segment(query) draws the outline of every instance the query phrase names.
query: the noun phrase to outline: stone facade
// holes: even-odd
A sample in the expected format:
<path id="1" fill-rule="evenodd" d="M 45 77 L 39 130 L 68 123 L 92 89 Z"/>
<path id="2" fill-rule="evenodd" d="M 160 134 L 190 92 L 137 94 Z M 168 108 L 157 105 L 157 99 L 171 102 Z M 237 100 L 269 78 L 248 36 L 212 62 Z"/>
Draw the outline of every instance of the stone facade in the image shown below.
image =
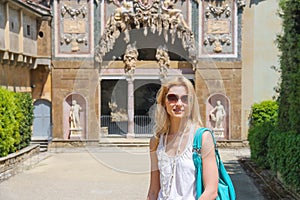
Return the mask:
<path id="1" fill-rule="evenodd" d="M 52 78 L 52 106 L 56 109 L 52 109 L 53 119 L 56 122 L 53 127 L 53 138 L 67 139 L 69 132 L 69 110 L 70 102 L 66 102 L 69 95 L 71 99 L 76 99 L 75 95 L 80 97 L 77 98 L 83 98 L 80 102 L 81 106 L 84 104 L 85 105 L 81 114 L 84 121 L 82 121 L 82 125 L 84 129 L 82 133 L 82 139 L 93 139 L 98 138 L 99 129 L 98 118 L 99 118 L 98 113 L 99 108 L 98 101 L 99 96 L 98 93 L 99 81 L 98 70 L 93 68 L 95 67 L 88 63 L 84 63 L 84 66 L 82 66 L 82 62 L 78 61 L 53 61 Z"/>
<path id="2" fill-rule="evenodd" d="M 224 138 L 239 140 L 241 131 L 241 105 L 241 62 L 217 62 L 212 65 L 207 65 L 207 63 L 199 63 L 199 67 L 196 72 L 196 90 L 201 110 L 201 114 L 204 126 L 208 126 L 209 116 L 207 116 L 207 102 L 209 97 L 214 94 L 221 94 L 225 96 L 229 99 L 230 107 L 229 118 L 229 130 L 229 134 Z"/>
<path id="3" fill-rule="evenodd" d="M 0 4 L 0 18 L 8 19 L 4 22 L 0 22 L 0 40 L 0 85 L 13 90 L 32 92 L 34 100 L 47 99 L 51 102 L 51 134 L 53 139 L 69 141 L 70 137 L 70 111 L 73 99 L 80 105 L 80 130 L 76 130 L 80 135 L 73 140 L 99 140 L 100 129 L 113 132 L 101 123 L 103 117 L 109 117 L 111 111 L 108 103 L 114 104 L 114 88 L 111 84 L 121 84 L 122 93 L 119 98 L 116 112 L 128 114 L 129 122 L 122 122 L 130 137 L 134 137 L 139 127 L 134 120 L 139 113 L 149 114 L 157 86 L 164 77 L 182 74 L 194 82 L 200 106 L 203 124 L 211 128 L 214 123 L 209 113 L 220 99 L 225 108 L 226 114 L 223 123 L 224 128 L 221 139 L 225 141 L 247 140 L 248 118 L 252 104 L 257 101 L 271 98 L 270 89 L 264 94 L 265 87 L 273 88 L 277 76 L 266 70 L 266 66 L 273 65 L 278 53 L 269 35 L 275 36 L 280 25 L 275 15 L 264 19 L 264 9 L 270 5 L 276 11 L 276 2 L 260 2 L 255 4 L 241 0 L 211 1 L 145 1 L 134 0 L 123 2 L 116 0 L 111 1 L 63 0 L 61 1 L 42 1 L 42 6 L 33 1 L 30 5 L 36 15 L 25 16 L 29 12 L 25 8 L 20 11 L 14 6 L 25 7 L 18 1 Z M 261 19 L 274 20 L 269 29 L 264 29 L 260 24 Z M 140 88 L 149 90 L 149 97 L 139 102 L 141 92 L 137 92 Z M 149 103 L 144 109 L 140 102 Z M 257 84 L 268 79 L 268 84 Z M 26 33 L 31 33 L 33 37 L 27 37 Z M 264 47 L 259 46 L 261 42 L 266 43 Z M 32 31 L 30 27 L 38 27 Z M 260 49 L 266 49 L 263 54 Z M 262 77 L 259 81 L 255 77 Z M 51 9 L 53 16 L 49 15 Z M 23 22 L 17 20 L 22 18 Z"/>
<path id="4" fill-rule="evenodd" d="M 42 68 L 46 68 L 47 72 L 42 74 L 49 74 L 51 59 L 51 42 L 49 43 L 51 37 L 50 32 L 50 26 L 49 22 L 51 17 L 49 8 L 40 5 L 35 3 L 28 4 L 21 1 L 0 2 L 0 15 L 1 19 L 0 26 L 0 32 L 1 36 L 0 43 L 0 85 L 3 87 L 16 92 L 36 92 L 33 96 L 35 98 L 42 98 L 43 90 L 45 83 L 44 79 L 40 80 L 34 76 Z M 48 99 L 50 99 L 50 95 L 48 95 Z"/>

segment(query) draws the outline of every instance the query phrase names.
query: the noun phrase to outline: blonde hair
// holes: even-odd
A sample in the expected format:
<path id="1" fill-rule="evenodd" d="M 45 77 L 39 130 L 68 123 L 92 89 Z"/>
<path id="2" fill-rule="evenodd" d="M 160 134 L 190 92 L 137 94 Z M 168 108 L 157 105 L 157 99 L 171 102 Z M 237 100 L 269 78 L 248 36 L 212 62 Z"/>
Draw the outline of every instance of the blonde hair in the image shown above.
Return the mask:
<path id="1" fill-rule="evenodd" d="M 202 126 L 201 118 L 200 117 L 200 112 L 197 97 L 194 88 L 192 84 L 189 80 L 182 76 L 177 76 L 169 79 L 167 79 L 162 83 L 161 87 L 158 92 L 156 97 L 157 105 L 155 113 L 155 120 L 154 135 L 157 139 L 158 138 L 162 135 L 166 134 L 169 130 L 170 122 L 169 116 L 165 108 L 165 99 L 168 92 L 171 87 L 176 86 L 184 86 L 186 89 L 188 93 L 189 97 L 189 104 L 188 102 L 189 108 L 188 118 L 192 123 L 196 123 L 198 125 Z"/>

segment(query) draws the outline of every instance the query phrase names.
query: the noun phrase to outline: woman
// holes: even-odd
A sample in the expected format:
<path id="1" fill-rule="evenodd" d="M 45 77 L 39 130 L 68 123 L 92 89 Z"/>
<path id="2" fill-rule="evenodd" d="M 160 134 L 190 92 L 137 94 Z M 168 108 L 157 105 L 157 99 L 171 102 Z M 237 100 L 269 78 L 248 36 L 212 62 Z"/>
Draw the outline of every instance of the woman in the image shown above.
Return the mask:
<path id="1" fill-rule="evenodd" d="M 196 199 L 196 179 L 195 168 L 192 156 L 192 148 L 194 135 L 197 129 L 202 126 L 199 113 L 199 108 L 196 95 L 193 86 L 190 81 L 181 76 L 167 80 L 163 83 L 157 95 L 157 106 L 155 114 L 156 123 L 154 136 L 150 141 L 150 153 L 151 165 L 150 184 L 147 199 L 149 200 L 160 199 L 178 200 L 180 199 L 185 200 Z M 202 200 L 211 200 L 217 198 L 218 178 L 218 171 L 216 163 L 213 140 L 210 133 L 207 131 L 203 134 L 202 141 L 202 151 L 201 149 L 203 164 L 203 184 L 205 189 L 199 199 Z"/>

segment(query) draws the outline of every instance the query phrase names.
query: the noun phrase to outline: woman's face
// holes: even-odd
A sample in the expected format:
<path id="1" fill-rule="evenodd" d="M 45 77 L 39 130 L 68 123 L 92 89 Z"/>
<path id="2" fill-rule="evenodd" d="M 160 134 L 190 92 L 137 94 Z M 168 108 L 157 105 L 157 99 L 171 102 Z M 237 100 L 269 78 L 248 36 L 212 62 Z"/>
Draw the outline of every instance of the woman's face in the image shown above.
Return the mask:
<path id="1" fill-rule="evenodd" d="M 186 87 L 182 86 L 172 86 L 167 93 L 166 96 L 165 100 L 166 110 L 170 117 L 171 118 L 181 118 L 185 116 L 188 112 L 188 101 L 189 101 L 188 97 L 188 93 Z"/>

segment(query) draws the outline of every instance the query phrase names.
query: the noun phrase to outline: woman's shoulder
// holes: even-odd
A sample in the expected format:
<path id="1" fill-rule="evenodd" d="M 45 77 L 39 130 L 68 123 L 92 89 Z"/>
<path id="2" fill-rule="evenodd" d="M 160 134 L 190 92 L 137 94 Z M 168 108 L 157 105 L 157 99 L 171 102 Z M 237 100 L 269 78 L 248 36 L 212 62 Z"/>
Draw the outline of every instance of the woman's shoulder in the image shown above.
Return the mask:
<path id="1" fill-rule="evenodd" d="M 150 139 L 149 145 L 150 151 L 156 151 L 157 148 L 159 143 L 159 138 L 156 136 L 152 136 Z"/>
<path id="2" fill-rule="evenodd" d="M 195 131 L 196 129 L 195 133 L 198 129 L 207 129 L 203 132 L 202 137 L 202 138 L 205 137 L 212 137 L 212 133 L 211 135 L 212 129 L 208 128 L 209 127 L 205 127 L 198 125 L 197 124 Z"/>

